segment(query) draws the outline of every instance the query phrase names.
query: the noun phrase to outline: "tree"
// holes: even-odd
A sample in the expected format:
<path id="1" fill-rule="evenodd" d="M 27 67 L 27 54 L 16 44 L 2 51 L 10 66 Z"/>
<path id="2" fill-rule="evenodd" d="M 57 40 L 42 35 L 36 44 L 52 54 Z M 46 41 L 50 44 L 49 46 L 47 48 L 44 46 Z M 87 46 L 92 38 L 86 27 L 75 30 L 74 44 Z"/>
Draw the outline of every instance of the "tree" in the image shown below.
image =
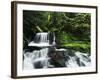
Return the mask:
<path id="1" fill-rule="evenodd" d="M 80 50 L 79 46 L 80 47 L 82 48 L 84 52 L 85 50 L 89 52 L 90 48 L 89 46 L 90 44 L 90 36 L 91 20 L 91 15 L 88 13 L 78 13 L 62 12 L 57 12 L 41 11 L 28 11 L 24 10 L 23 13 L 23 32 L 24 38 L 23 36 L 24 41 L 22 42 L 24 42 L 24 46 L 26 45 L 27 47 L 28 42 L 30 42 L 34 37 L 37 32 L 54 32 L 56 36 L 56 41 L 59 46 L 63 46 L 67 48 L 70 47 L 72 48 L 75 49 L 76 42 L 78 43 L 77 46 L 78 48 L 77 49 Z M 85 49 L 84 46 L 81 46 L 82 44 L 85 45 Z M 74 42 L 75 44 L 73 44 Z M 69 45 L 70 43 L 70 46 Z"/>

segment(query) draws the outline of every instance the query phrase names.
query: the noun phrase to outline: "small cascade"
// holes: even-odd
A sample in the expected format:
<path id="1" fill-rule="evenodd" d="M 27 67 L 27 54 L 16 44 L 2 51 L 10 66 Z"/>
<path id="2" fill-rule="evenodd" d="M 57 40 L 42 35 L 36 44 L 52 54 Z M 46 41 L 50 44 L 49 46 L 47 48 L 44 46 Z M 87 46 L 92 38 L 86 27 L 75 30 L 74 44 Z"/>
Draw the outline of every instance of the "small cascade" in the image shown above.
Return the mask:
<path id="1" fill-rule="evenodd" d="M 23 68 L 26 70 L 31 69 L 33 69 L 32 59 L 32 55 L 34 55 L 30 52 L 27 52 L 23 54 L 24 56 L 23 64 Z"/>
<path id="2" fill-rule="evenodd" d="M 35 42 L 33 43 L 48 43 L 49 42 L 49 38 L 48 33 L 37 33 L 33 41 Z"/>
<path id="3" fill-rule="evenodd" d="M 86 67 L 90 66 L 90 63 L 91 61 L 89 57 L 86 53 L 82 53 L 77 51 L 78 52 L 72 53 L 75 55 L 73 56 L 68 55 L 69 59 L 70 60 L 66 61 L 66 66 L 69 67 L 75 67 L 88 66 Z"/>
<path id="4" fill-rule="evenodd" d="M 41 47 L 47 47 L 55 45 L 55 35 L 48 33 L 44 32 L 42 33 L 37 33 L 34 38 L 34 40 L 29 43 L 28 46 Z M 51 37 L 51 35 L 52 35 L 52 36 Z"/>
<path id="5" fill-rule="evenodd" d="M 77 57 L 79 57 L 81 64 L 82 65 L 83 64 L 85 66 L 90 66 L 90 62 L 91 60 L 89 56 L 85 53 L 82 53 L 78 51 L 75 53 Z"/>
<path id="6" fill-rule="evenodd" d="M 32 64 L 34 64 L 34 67 L 37 68 L 44 68 L 48 66 L 48 59 L 49 61 L 48 52 L 48 48 L 44 48 L 38 51 L 33 51 L 34 56 L 35 55 L 33 59 L 32 57 Z"/>
<path id="7" fill-rule="evenodd" d="M 33 47 L 37 47 L 41 48 L 39 50 L 27 51 L 24 50 L 23 53 L 24 51 L 23 55 L 24 57 L 23 61 L 23 65 L 24 69 L 33 69 L 48 68 L 64 67 L 69 67 L 67 68 L 71 67 L 74 68 L 79 67 L 90 66 L 91 62 L 91 56 L 87 55 L 86 53 L 82 53 L 77 51 L 77 52 L 72 50 L 66 49 L 58 49 L 54 46 L 56 45 L 55 39 L 55 35 L 54 33 L 52 34 L 44 32 L 45 33 L 37 33 L 33 40 L 34 41 L 31 41 L 28 45 L 28 46 Z"/>
<path id="8" fill-rule="evenodd" d="M 48 48 L 46 48 L 39 50 L 34 50 L 36 51 L 24 53 L 24 57 L 25 57 L 24 61 L 24 65 L 25 69 L 29 69 L 38 68 L 44 68 L 48 66 L 48 62 L 47 61 L 49 60 L 48 53 Z"/>
<path id="9" fill-rule="evenodd" d="M 34 40 L 29 43 L 28 46 L 35 47 L 41 47 L 41 49 L 39 50 L 33 50 L 33 52 L 24 53 L 24 55 L 28 55 L 27 54 L 30 56 L 25 57 L 24 62 L 24 67 L 28 68 L 27 69 L 31 68 L 29 69 L 36 68 L 43 68 L 52 67 L 52 64 L 51 66 L 49 62 L 50 58 L 49 56 L 48 58 L 49 48 L 48 47 L 55 45 L 55 35 L 53 34 L 52 36 L 50 33 L 46 33 L 44 32 L 42 33 L 37 33 L 34 38 Z M 29 65 L 31 66 L 26 66 Z"/>
<path id="10" fill-rule="evenodd" d="M 66 61 L 66 66 L 69 67 L 78 67 L 80 65 L 78 65 L 76 60 L 75 57 L 70 57 L 69 55 L 70 60 L 69 58 L 69 61 Z"/>

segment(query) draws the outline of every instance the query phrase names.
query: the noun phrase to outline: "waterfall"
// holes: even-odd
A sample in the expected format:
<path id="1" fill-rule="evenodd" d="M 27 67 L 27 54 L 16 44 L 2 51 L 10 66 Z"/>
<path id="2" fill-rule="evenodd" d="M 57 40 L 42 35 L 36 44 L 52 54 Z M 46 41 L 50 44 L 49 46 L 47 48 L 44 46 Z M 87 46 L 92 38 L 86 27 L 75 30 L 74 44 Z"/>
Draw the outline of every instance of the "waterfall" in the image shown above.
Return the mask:
<path id="1" fill-rule="evenodd" d="M 37 33 L 34 38 L 33 41 L 31 41 L 28 45 L 28 46 L 33 47 L 37 47 L 41 48 L 39 50 L 27 51 L 25 52 L 24 50 L 23 57 L 24 55 L 23 64 L 24 69 L 32 69 L 49 68 L 64 67 L 69 67 L 67 68 L 72 67 L 72 68 L 81 67 L 90 66 L 91 62 L 91 61 L 90 57 L 92 56 L 88 56 L 86 53 L 82 53 L 78 51 L 75 51 L 67 49 L 61 49 L 63 48 L 58 49 L 54 46 L 56 45 L 55 38 L 55 34 L 47 33 L 43 32 L 45 33 Z"/>
<path id="2" fill-rule="evenodd" d="M 35 46 L 35 47 L 48 47 L 48 46 L 52 46 L 55 45 L 55 35 L 52 34 L 52 36 L 49 35 L 49 33 L 43 32 L 43 33 L 38 33 L 35 35 L 34 40 L 29 43 L 28 46 Z M 51 43 L 50 42 L 51 41 Z M 53 36 L 53 37 L 52 36 Z M 52 43 L 52 44 L 51 43 Z"/>
<path id="3" fill-rule="evenodd" d="M 91 61 L 89 57 L 86 53 L 82 53 L 78 51 L 74 53 L 76 55 L 74 56 L 70 56 L 68 55 L 70 59 L 67 61 L 66 62 L 66 66 L 69 67 L 74 67 L 87 66 L 87 67 L 90 66 L 90 61 Z"/>
<path id="4" fill-rule="evenodd" d="M 48 53 L 48 48 L 44 48 L 38 51 L 33 51 L 33 55 L 35 55 L 33 59 L 32 57 L 32 64 L 34 64 L 34 67 L 37 68 L 44 68 L 48 66 L 48 62 L 47 61 L 49 60 Z"/>
<path id="5" fill-rule="evenodd" d="M 33 41 L 35 42 L 33 43 L 48 43 L 49 42 L 48 37 L 48 33 L 37 33 Z"/>
<path id="6" fill-rule="evenodd" d="M 30 58 L 29 56 L 25 57 L 24 62 L 24 67 L 27 67 L 24 69 L 28 69 L 31 68 L 29 69 L 36 68 L 47 68 L 48 66 L 51 67 L 53 66 L 49 64 L 51 63 L 48 62 L 50 58 L 51 57 L 48 57 L 49 48 L 47 47 L 54 45 L 55 43 L 55 37 L 53 34 L 54 38 L 52 37 L 51 39 L 51 35 L 47 34 L 49 33 L 42 32 L 44 33 L 37 33 L 34 38 L 34 40 L 29 43 L 28 46 L 29 46 L 33 47 L 31 46 L 36 47 L 41 47 L 41 49 L 39 50 L 35 50 L 32 52 L 28 52 L 28 55 L 30 55 Z M 50 44 L 50 39 L 54 40 L 53 41 L 52 43 L 54 44 Z M 27 53 L 24 53 L 24 55 L 27 55 Z M 29 65 L 31 66 L 26 66 Z"/>
<path id="7" fill-rule="evenodd" d="M 27 70 L 29 69 L 33 69 L 32 59 L 32 55 L 34 55 L 30 52 L 27 52 L 23 54 L 24 58 L 23 63 L 23 68 Z"/>
<path id="8" fill-rule="evenodd" d="M 48 48 L 44 48 L 40 50 L 36 50 L 32 52 L 24 53 L 25 57 L 24 61 L 24 65 L 25 69 L 29 69 L 38 68 L 46 68 L 50 65 L 48 61 L 50 58 L 48 56 Z M 28 56 L 27 57 L 27 55 L 28 55 Z"/>

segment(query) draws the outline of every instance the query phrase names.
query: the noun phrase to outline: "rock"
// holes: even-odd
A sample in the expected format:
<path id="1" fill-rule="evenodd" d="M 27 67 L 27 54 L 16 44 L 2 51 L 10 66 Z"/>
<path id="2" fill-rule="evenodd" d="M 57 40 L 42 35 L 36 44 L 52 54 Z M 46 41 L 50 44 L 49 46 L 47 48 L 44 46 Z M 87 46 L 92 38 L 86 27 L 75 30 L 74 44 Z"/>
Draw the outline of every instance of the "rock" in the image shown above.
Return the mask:
<path id="1" fill-rule="evenodd" d="M 75 53 L 75 51 L 74 50 L 66 49 L 66 53 L 70 56 L 72 56 L 70 57 L 76 56 Z"/>
<path id="2" fill-rule="evenodd" d="M 42 65 L 41 61 L 37 61 L 39 62 L 36 62 L 33 64 L 36 69 L 41 68 L 43 68 L 43 63 Z"/>
<path id="3" fill-rule="evenodd" d="M 55 50 L 57 51 L 51 51 L 51 53 L 49 53 L 49 56 L 51 60 L 50 59 L 50 63 L 56 67 L 65 67 L 66 65 L 65 66 L 66 59 L 64 53 L 66 51 L 59 50 Z"/>

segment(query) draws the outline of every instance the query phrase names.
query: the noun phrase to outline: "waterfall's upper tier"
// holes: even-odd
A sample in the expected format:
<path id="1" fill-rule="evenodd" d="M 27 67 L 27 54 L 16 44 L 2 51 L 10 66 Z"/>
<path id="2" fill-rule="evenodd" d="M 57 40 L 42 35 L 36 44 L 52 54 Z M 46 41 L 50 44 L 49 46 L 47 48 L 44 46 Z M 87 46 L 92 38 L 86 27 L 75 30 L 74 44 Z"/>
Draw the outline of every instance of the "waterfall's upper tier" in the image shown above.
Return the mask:
<path id="1" fill-rule="evenodd" d="M 42 47 L 46 47 L 55 45 L 55 37 L 54 33 L 40 32 L 42 33 L 37 33 L 34 38 L 33 41 L 32 41 L 27 45 L 30 46 Z"/>

